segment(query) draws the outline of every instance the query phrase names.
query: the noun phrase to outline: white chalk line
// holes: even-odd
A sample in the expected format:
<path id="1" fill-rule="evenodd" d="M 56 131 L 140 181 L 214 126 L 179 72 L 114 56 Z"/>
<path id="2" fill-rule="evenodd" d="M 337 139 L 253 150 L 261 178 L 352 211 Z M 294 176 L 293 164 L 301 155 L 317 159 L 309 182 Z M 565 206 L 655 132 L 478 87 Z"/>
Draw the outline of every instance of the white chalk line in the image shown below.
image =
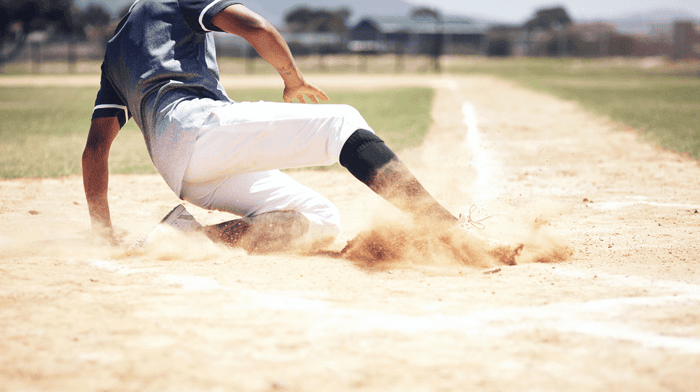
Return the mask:
<path id="1" fill-rule="evenodd" d="M 284 310 L 288 309 L 299 310 L 324 309 L 331 306 L 329 302 L 291 296 L 286 293 L 283 295 L 277 295 L 264 293 L 239 287 L 229 287 L 220 285 L 216 279 L 207 277 L 158 273 L 148 269 L 135 269 L 123 266 L 114 261 L 108 260 L 93 260 L 88 263 L 90 266 L 121 275 L 147 274 L 153 276 L 158 280 L 167 285 L 176 286 L 186 291 L 210 291 L 219 290 L 235 292 L 237 296 L 248 298 L 259 305 L 263 308 L 273 310 Z"/>
<path id="2" fill-rule="evenodd" d="M 307 334 L 309 340 L 316 340 L 340 334 L 368 332 L 374 330 L 386 330 L 409 334 L 419 334 L 429 332 L 454 332 L 476 337 L 506 337 L 516 332 L 549 330 L 561 333 L 577 333 L 597 338 L 631 342 L 650 349 L 666 349 L 688 354 L 700 354 L 700 339 L 693 337 L 668 336 L 655 332 L 642 331 L 635 328 L 636 320 L 622 317 L 636 309 L 667 309 L 680 306 L 696 309 L 700 308 L 700 287 L 688 284 L 684 285 L 673 282 L 654 281 L 654 286 L 684 291 L 690 294 L 649 297 L 616 298 L 583 302 L 550 304 L 541 306 L 501 308 L 472 312 L 462 315 L 453 315 L 436 312 L 427 313 L 416 316 L 338 307 L 336 303 L 324 300 L 304 298 L 292 292 L 270 294 L 235 286 L 231 287 L 221 285 L 213 278 L 196 276 L 155 273 L 151 270 L 129 268 L 107 260 L 96 260 L 88 263 L 93 267 L 122 275 L 149 274 L 164 284 L 177 286 L 188 291 L 227 291 L 235 293 L 236 307 L 280 311 L 304 312 L 322 315 L 323 322 L 316 322 L 311 325 Z M 643 278 L 626 282 L 635 288 L 646 283 Z M 613 318 L 624 318 L 624 322 L 610 320 Z M 563 274 L 577 274 L 570 271 Z M 609 279 L 617 278 L 610 274 Z"/>
<path id="3" fill-rule="evenodd" d="M 518 332 L 554 331 L 561 333 L 576 333 L 596 338 L 630 342 L 651 349 L 666 349 L 688 354 L 700 354 L 700 339 L 695 337 L 670 336 L 654 332 L 641 331 L 635 328 L 637 320 L 612 321 L 608 319 L 612 316 L 620 318 L 637 308 L 648 309 L 650 305 L 647 298 L 637 299 L 624 298 L 580 303 L 563 303 L 534 307 L 501 308 L 483 311 L 471 312 L 465 315 L 426 314 L 419 316 L 411 316 L 343 309 L 324 310 L 324 322 L 313 326 L 309 332 L 309 336 L 312 340 L 341 333 L 369 332 L 375 329 L 389 330 L 402 333 L 417 334 L 429 332 L 456 332 L 475 337 L 506 337 Z M 686 306 L 690 308 L 700 306 L 700 296 L 673 296 L 661 298 L 652 298 L 659 308 L 666 309 L 671 306 Z"/>
<path id="4" fill-rule="evenodd" d="M 608 273 L 593 272 L 559 267 L 550 272 L 568 277 L 579 278 L 599 282 L 611 287 L 619 287 L 643 289 L 650 293 L 655 293 L 659 295 L 664 295 L 670 293 L 676 293 L 694 295 L 700 296 L 700 285 L 685 282 L 647 278 L 638 276 L 630 275 L 606 274 Z"/>
<path id="5" fill-rule="evenodd" d="M 464 144 L 469 148 L 472 159 L 472 164 L 476 171 L 476 178 L 470 187 L 470 193 L 472 194 L 473 202 L 477 204 L 483 204 L 494 199 L 499 195 L 496 192 L 496 186 L 492 182 L 496 178 L 495 167 L 496 164 L 489 151 L 484 145 L 484 141 L 479 130 L 475 110 L 472 104 L 468 102 L 463 102 L 462 107 L 463 120 L 467 130 L 467 136 Z"/>
<path id="6" fill-rule="evenodd" d="M 680 203 L 668 203 L 645 200 L 634 198 L 637 200 L 611 201 L 598 202 L 586 204 L 587 207 L 599 210 L 617 210 L 639 205 L 646 205 L 665 208 L 673 208 L 687 210 L 696 210 L 700 207 L 700 203 L 696 205 Z"/>

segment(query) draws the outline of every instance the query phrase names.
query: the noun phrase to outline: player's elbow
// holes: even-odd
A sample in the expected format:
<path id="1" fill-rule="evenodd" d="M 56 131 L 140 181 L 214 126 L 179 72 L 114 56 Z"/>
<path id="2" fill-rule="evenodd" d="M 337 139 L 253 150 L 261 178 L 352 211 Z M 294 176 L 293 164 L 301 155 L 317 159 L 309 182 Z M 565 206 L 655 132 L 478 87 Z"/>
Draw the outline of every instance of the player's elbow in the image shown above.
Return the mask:
<path id="1" fill-rule="evenodd" d="M 106 159 L 104 151 L 99 148 L 97 148 L 93 145 L 87 144 L 84 150 L 81 158 L 83 170 L 84 171 L 93 167 L 101 162 L 105 161 Z"/>
<path id="2" fill-rule="evenodd" d="M 83 160 L 87 157 L 92 157 L 98 155 L 104 154 L 105 150 L 108 150 L 107 142 L 98 134 L 94 133 L 90 133 L 88 137 L 84 148 L 83 155 Z"/>
<path id="3" fill-rule="evenodd" d="M 109 143 L 92 133 L 88 138 L 82 154 L 82 161 L 83 167 L 96 165 L 107 161 L 109 155 L 110 147 Z"/>

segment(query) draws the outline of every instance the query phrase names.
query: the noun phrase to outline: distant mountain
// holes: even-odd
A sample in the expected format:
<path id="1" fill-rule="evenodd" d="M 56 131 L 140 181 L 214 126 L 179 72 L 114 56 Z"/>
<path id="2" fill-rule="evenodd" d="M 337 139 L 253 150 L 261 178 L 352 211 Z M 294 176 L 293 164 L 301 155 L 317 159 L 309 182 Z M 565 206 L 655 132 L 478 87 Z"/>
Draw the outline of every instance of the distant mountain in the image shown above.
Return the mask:
<path id="1" fill-rule="evenodd" d="M 309 6 L 315 8 L 325 8 L 336 9 L 342 7 L 349 7 L 352 11 L 351 19 L 356 20 L 365 15 L 379 15 L 402 16 L 407 15 L 414 6 L 402 0 L 308 0 L 300 1 L 278 0 L 262 0 L 248 1 L 242 0 L 241 3 L 262 16 L 274 24 L 278 26 L 283 23 L 283 15 L 290 9 L 303 5 Z M 103 5 L 115 16 L 123 9 L 133 3 L 133 0 L 75 0 L 75 4 L 80 8 L 85 7 L 91 3 L 98 3 Z"/>
<path id="2" fill-rule="evenodd" d="M 306 6 L 314 8 L 324 8 L 335 9 L 343 7 L 350 8 L 352 12 L 351 19 L 355 20 L 365 15 L 381 15 L 402 16 L 407 15 L 414 6 L 402 0 L 335 0 L 305 0 L 301 2 L 293 2 L 286 0 L 258 0 L 254 2 L 247 2 L 243 1 L 242 3 L 252 10 L 258 13 L 275 24 L 279 24 L 283 22 L 283 16 L 287 11 L 300 6 Z"/>
<path id="3" fill-rule="evenodd" d="M 589 20 L 589 22 L 596 21 L 601 21 L 613 24 L 619 32 L 629 34 L 646 34 L 661 30 L 666 30 L 670 29 L 675 21 L 682 20 L 688 20 L 700 22 L 700 17 L 681 10 L 667 9 L 660 9 L 642 13 L 638 13 L 605 19 Z M 576 21 L 579 22 L 586 22 L 584 21 Z"/>

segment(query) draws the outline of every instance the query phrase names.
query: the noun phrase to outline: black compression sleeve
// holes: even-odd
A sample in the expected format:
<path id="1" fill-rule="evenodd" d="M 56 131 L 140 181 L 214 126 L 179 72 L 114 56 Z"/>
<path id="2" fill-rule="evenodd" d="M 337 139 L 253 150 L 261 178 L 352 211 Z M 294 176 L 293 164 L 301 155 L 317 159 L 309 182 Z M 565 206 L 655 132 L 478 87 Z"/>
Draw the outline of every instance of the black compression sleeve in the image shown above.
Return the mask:
<path id="1" fill-rule="evenodd" d="M 368 186 L 376 174 L 378 169 L 382 167 L 396 156 L 392 150 L 378 137 L 372 132 L 363 129 L 359 129 L 348 138 L 341 151 L 339 162 L 344 167 L 359 180 Z"/>

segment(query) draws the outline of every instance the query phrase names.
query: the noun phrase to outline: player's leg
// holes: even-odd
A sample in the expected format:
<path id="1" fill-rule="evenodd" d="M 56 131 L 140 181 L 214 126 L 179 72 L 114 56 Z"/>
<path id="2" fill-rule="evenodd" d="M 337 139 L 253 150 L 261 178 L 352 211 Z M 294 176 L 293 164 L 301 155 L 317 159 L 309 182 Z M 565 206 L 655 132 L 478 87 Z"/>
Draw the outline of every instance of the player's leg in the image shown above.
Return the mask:
<path id="1" fill-rule="evenodd" d="M 340 164 L 345 167 L 359 180 L 365 184 L 376 193 L 400 209 L 411 214 L 416 218 L 437 220 L 448 222 L 457 222 L 456 218 L 433 198 L 406 166 L 384 142 L 372 132 L 360 129 L 351 135 L 344 145 L 339 158 Z"/>
<path id="2" fill-rule="evenodd" d="M 231 173 L 303 166 L 328 165 L 338 161 L 371 189 L 402 210 L 418 218 L 428 218 L 452 222 L 458 220 L 439 204 L 424 188 L 410 171 L 371 129 L 357 110 L 347 105 L 308 105 L 259 102 L 255 103 L 235 103 L 215 110 L 216 122 L 199 135 L 188 171 L 202 173 L 200 177 L 206 177 L 208 173 Z"/>
<path id="3" fill-rule="evenodd" d="M 340 231 L 340 215 L 338 210 L 329 200 L 277 170 L 263 172 L 240 174 L 221 179 L 196 182 L 196 178 L 189 171 L 183 184 L 183 198 L 192 203 L 206 209 L 225 211 L 242 217 L 242 218 L 203 228 L 204 233 L 212 239 L 253 252 L 265 252 L 283 250 L 289 247 L 311 248 L 324 245 L 333 240 Z"/>
<path id="4" fill-rule="evenodd" d="M 292 247 L 300 249 L 307 249 L 314 248 L 316 244 L 310 244 L 300 240 L 309 230 L 309 221 L 303 215 L 296 211 L 274 211 L 258 215 L 224 222 L 218 224 L 205 227 L 201 229 L 212 241 L 223 243 L 232 247 L 238 247 L 253 253 L 266 253 L 286 250 Z"/>
<path id="5" fill-rule="evenodd" d="M 216 106 L 212 108 L 212 114 L 198 134 L 187 170 L 190 174 L 196 174 L 199 179 L 210 179 L 242 173 L 262 172 L 267 170 L 314 166 L 326 166 L 337 162 L 343 144 L 357 128 L 372 130 L 356 109 L 346 105 L 313 105 L 266 102 L 243 102 Z"/>

